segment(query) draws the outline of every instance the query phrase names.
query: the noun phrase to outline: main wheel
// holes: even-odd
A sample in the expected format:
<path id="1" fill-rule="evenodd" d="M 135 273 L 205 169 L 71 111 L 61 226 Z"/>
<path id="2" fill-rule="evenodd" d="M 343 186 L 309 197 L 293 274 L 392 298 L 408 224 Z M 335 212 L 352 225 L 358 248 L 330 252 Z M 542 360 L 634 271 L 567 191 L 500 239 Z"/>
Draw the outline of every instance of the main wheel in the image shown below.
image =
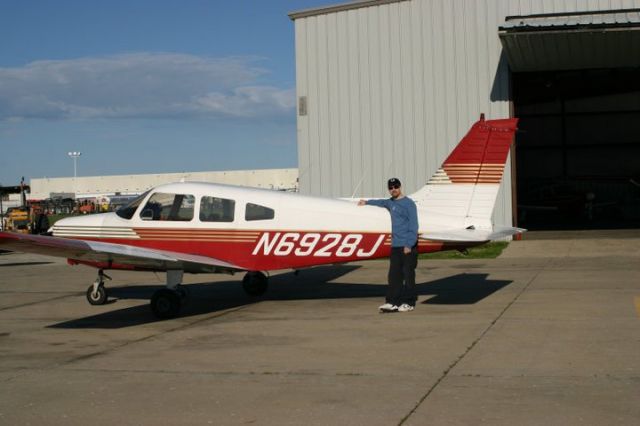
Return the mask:
<path id="1" fill-rule="evenodd" d="M 103 284 L 100 284 L 94 293 L 94 285 L 90 285 L 87 289 L 86 294 L 87 301 L 92 305 L 102 305 L 106 303 L 108 299 L 107 291 Z"/>
<path id="2" fill-rule="evenodd" d="M 243 279 L 243 288 L 246 293 L 251 296 L 259 296 L 265 293 L 267 289 L 268 285 L 268 279 L 263 273 L 259 272 L 248 272 Z"/>
<path id="3" fill-rule="evenodd" d="M 190 292 L 188 288 L 184 285 L 178 285 L 175 290 L 179 296 L 181 300 L 181 301 L 185 302 L 189 297 L 190 296 Z"/>
<path id="4" fill-rule="evenodd" d="M 179 315 L 181 307 L 181 302 L 179 294 L 177 292 L 167 289 L 159 289 L 153 295 L 151 301 L 151 310 L 156 317 L 160 319 L 168 319 L 177 317 Z"/>

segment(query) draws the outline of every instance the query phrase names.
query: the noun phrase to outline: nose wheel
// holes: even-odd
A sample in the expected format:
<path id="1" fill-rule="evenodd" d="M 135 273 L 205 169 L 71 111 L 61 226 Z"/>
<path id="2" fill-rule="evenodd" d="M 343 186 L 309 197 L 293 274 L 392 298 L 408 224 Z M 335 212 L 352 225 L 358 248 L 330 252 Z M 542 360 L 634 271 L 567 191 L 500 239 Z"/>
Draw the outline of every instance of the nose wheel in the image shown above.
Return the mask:
<path id="1" fill-rule="evenodd" d="M 106 288 L 104 285 L 104 279 L 112 280 L 111 278 L 103 272 L 102 268 L 98 273 L 98 276 L 93 284 L 87 288 L 86 295 L 87 301 L 92 305 L 102 305 L 108 302 L 108 293 Z"/>

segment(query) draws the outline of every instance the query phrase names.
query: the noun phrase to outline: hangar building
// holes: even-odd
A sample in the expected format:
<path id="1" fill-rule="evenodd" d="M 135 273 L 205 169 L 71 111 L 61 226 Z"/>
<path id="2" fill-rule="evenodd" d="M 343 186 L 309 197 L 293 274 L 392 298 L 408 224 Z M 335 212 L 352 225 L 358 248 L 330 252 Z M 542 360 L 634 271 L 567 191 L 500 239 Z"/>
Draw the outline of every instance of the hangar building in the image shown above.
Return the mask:
<path id="1" fill-rule="evenodd" d="M 538 229 L 640 228 L 640 0 L 377 0 L 363 0 L 289 14 L 295 25 L 299 186 L 302 193 L 336 197 L 361 196 L 386 196 L 386 177 L 400 177 L 408 194 L 422 187 L 482 112 L 489 118 L 520 117 L 519 131 L 506 168 L 494 214 L 494 223 Z"/>

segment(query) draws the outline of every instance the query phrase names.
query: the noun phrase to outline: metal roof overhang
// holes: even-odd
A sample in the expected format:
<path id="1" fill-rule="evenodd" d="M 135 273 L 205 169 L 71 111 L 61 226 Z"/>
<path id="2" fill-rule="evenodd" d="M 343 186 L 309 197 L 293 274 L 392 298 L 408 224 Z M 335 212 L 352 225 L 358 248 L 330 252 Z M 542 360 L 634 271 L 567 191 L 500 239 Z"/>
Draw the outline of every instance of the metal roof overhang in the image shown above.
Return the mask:
<path id="1" fill-rule="evenodd" d="M 507 16 L 503 25 L 499 27 L 499 36 L 510 67 L 513 72 L 524 72 L 583 69 L 640 67 L 640 9 L 627 9 L 623 10 L 518 16 Z"/>

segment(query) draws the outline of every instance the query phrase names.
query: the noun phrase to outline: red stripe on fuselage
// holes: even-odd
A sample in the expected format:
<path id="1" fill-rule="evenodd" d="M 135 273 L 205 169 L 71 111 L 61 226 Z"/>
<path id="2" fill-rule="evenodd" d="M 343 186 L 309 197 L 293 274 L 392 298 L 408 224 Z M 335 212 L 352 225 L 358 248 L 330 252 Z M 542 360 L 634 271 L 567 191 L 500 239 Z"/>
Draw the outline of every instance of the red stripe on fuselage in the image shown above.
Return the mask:
<path id="1" fill-rule="evenodd" d="M 389 242 L 390 233 L 336 232 L 303 232 L 282 230 L 258 232 L 259 236 L 255 241 L 235 240 L 215 240 L 198 238 L 197 230 L 189 230 L 190 238 L 176 238 L 168 235 L 164 238 L 123 239 L 119 238 L 76 238 L 86 240 L 99 241 L 181 253 L 205 256 L 228 262 L 248 270 L 259 270 L 294 269 L 326 264 L 342 263 L 388 257 L 391 249 Z M 420 240 L 418 246 L 419 253 L 441 251 L 444 247 L 444 243 Z M 128 265 L 118 265 L 124 268 Z"/>

